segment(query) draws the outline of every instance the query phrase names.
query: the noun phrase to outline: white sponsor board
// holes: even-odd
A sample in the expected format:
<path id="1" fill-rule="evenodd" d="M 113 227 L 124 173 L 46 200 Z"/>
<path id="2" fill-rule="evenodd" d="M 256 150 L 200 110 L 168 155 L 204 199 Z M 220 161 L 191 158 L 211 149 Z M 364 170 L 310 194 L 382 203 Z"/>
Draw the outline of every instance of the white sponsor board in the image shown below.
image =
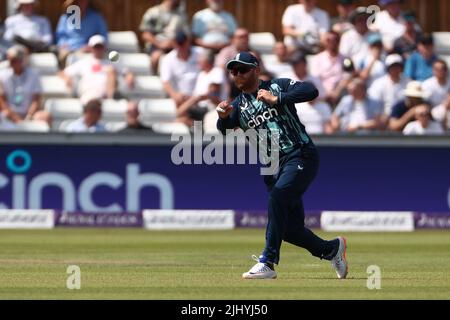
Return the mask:
<path id="1" fill-rule="evenodd" d="M 0 229 L 52 229 L 54 226 L 54 210 L 0 210 Z"/>
<path id="2" fill-rule="evenodd" d="M 321 217 L 321 228 L 325 231 L 336 232 L 334 231 L 343 232 L 410 232 L 414 231 L 414 214 L 411 212 L 343 212 L 323 211 Z"/>
<path id="3" fill-rule="evenodd" d="M 144 228 L 151 230 L 229 230 L 234 229 L 235 225 L 234 218 L 234 211 L 229 210 L 225 211 L 211 210 L 206 211 L 192 210 L 144 210 L 143 214 L 144 220 Z"/>

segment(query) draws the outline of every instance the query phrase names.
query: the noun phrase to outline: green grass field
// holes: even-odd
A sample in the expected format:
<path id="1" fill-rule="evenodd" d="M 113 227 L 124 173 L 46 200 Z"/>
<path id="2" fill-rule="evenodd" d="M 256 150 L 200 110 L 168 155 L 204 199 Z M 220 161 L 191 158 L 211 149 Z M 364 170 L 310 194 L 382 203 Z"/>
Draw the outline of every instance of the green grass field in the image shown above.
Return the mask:
<path id="1" fill-rule="evenodd" d="M 255 263 L 250 258 L 252 254 L 259 254 L 263 244 L 264 230 L 238 230 L 222 232 L 151 232 L 143 230 L 118 229 L 114 230 L 84 229 L 57 229 L 48 231 L 0 230 L 0 299 L 233 299 L 446 299 L 450 299 L 450 232 L 421 232 L 401 234 L 344 234 L 348 240 L 349 277 L 345 280 L 337 280 L 329 263 L 312 257 L 306 251 L 283 243 L 281 264 L 277 268 L 278 280 L 242 281 L 240 275 Z M 366 270 L 369 265 L 378 265 L 382 271 L 381 290 L 370 290 L 366 288 L 367 276 Z M 67 275 L 66 270 L 69 265 L 78 265 L 81 269 L 81 290 L 67 290 L 66 285 Z M 337 235 L 318 232 L 322 236 L 329 239 Z"/>

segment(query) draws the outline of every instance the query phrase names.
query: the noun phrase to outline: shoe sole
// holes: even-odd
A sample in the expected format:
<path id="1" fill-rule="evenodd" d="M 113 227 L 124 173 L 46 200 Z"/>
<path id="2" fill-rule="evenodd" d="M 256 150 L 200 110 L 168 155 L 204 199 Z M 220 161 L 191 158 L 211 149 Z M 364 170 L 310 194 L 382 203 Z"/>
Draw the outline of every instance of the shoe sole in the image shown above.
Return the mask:
<path id="1" fill-rule="evenodd" d="M 346 270 L 344 276 L 340 279 L 345 279 L 347 277 L 349 268 L 348 269 L 348 264 L 346 256 L 347 246 L 347 241 L 345 237 L 340 237 L 340 241 L 342 239 L 343 243 L 344 241 L 344 246 L 343 259 L 345 262 L 346 266 Z"/>
<path id="2" fill-rule="evenodd" d="M 244 275 L 242 275 L 242 279 L 245 280 L 273 280 L 277 278 L 277 275 L 275 275 L 272 277 L 247 277 Z"/>

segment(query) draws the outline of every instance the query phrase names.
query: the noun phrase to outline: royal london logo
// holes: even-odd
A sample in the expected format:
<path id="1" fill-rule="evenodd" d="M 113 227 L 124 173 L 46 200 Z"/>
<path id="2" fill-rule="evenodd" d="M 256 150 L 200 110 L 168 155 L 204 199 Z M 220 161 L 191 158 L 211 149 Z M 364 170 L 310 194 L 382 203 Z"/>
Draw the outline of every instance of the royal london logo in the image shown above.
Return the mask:
<path id="1" fill-rule="evenodd" d="M 252 116 L 252 119 L 247 123 L 248 127 L 254 129 L 259 126 L 263 124 L 265 122 L 274 118 L 275 117 L 279 116 L 278 110 L 274 108 L 269 108 L 269 109 L 262 113 L 256 116 Z"/>

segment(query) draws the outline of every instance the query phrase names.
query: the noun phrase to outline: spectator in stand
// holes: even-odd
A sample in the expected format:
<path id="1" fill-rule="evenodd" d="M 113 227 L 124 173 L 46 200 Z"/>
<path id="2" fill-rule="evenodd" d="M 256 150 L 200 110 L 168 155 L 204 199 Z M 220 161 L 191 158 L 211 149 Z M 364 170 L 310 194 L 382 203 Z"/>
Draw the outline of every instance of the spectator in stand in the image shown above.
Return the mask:
<path id="1" fill-rule="evenodd" d="M 391 115 L 393 106 L 404 99 L 404 94 L 408 81 L 403 75 L 403 57 L 397 54 L 391 54 L 386 58 L 385 63 L 387 74 L 384 76 L 378 79 L 369 87 L 368 91 L 369 97 L 383 104 L 384 112 L 384 116 L 388 117 Z"/>
<path id="2" fill-rule="evenodd" d="M 210 83 L 208 87 L 207 93 L 202 95 L 195 95 L 191 97 L 181 104 L 177 111 L 177 121 L 185 124 L 190 127 L 194 124 L 194 121 L 203 121 L 205 117 L 209 112 L 214 111 L 216 107 L 222 100 L 220 96 L 221 88 L 222 83 Z"/>
<path id="3" fill-rule="evenodd" d="M 162 58 L 160 70 L 164 89 L 171 99 L 173 99 L 177 106 L 178 107 L 191 96 L 195 86 L 197 78 L 200 72 L 198 64 L 199 56 L 202 51 L 202 48 L 192 46 L 190 37 L 185 33 L 181 31 L 178 32 L 174 41 L 174 45 L 175 49 Z"/>
<path id="4" fill-rule="evenodd" d="M 71 133 L 82 133 L 89 132 L 87 133 L 107 132 L 106 127 L 100 121 L 102 117 L 102 104 L 101 100 L 94 99 L 90 101 L 84 105 L 83 110 L 83 116 L 77 120 L 70 123 L 67 127 L 65 131 Z"/>
<path id="5" fill-rule="evenodd" d="M 449 93 L 446 100 L 444 103 L 432 109 L 432 115 L 435 120 L 440 122 L 445 130 L 450 130 L 450 93 Z"/>
<path id="6" fill-rule="evenodd" d="M 346 57 L 351 59 L 356 65 L 360 65 L 369 53 L 369 42 L 368 40 L 374 33 L 369 30 L 368 25 L 368 20 L 370 16 L 368 12 L 368 8 L 364 7 L 359 7 L 353 11 L 350 16 L 350 20 L 353 25 L 353 27 L 342 35 L 339 48 L 340 54 Z"/>
<path id="7" fill-rule="evenodd" d="M 60 76 L 65 80 L 67 85 L 70 89 L 74 89 L 74 82 L 78 80 L 78 90 L 77 94 L 83 103 L 96 99 L 112 99 L 116 97 L 117 91 L 118 76 L 123 74 L 127 86 L 131 89 L 134 87 L 134 74 L 127 69 L 122 67 L 120 63 L 113 63 L 105 57 L 106 53 L 106 39 L 101 35 L 96 35 L 91 37 L 88 44 L 91 50 L 91 54 L 84 58 L 70 65 L 60 72 Z"/>
<path id="8" fill-rule="evenodd" d="M 16 0 L 16 6 L 18 13 L 7 18 L 5 24 L 6 29 L 4 34 L 4 38 L 6 42 L 21 44 L 27 47 L 32 52 L 44 52 L 49 50 L 53 42 L 52 32 L 49 20 L 43 16 L 35 15 L 35 8 L 36 0 Z"/>
<path id="9" fill-rule="evenodd" d="M 401 55 L 406 59 L 415 51 L 417 50 L 417 46 L 421 36 L 421 31 L 418 26 L 415 14 L 412 12 L 406 12 L 403 16 L 405 20 L 406 24 L 406 29 L 403 35 L 394 42 L 394 52 L 395 52 Z"/>
<path id="10" fill-rule="evenodd" d="M 290 55 L 286 46 L 283 42 L 276 42 L 276 43 L 273 49 L 274 56 L 272 57 L 275 59 L 270 59 L 270 61 L 265 60 L 265 69 L 270 73 L 271 73 L 274 78 L 280 78 L 282 74 L 292 72 L 292 66 L 290 62 Z"/>
<path id="11" fill-rule="evenodd" d="M 217 54 L 215 64 L 216 66 L 222 68 L 226 73 L 226 66 L 227 62 L 231 60 L 240 52 L 250 52 L 254 55 L 261 61 L 259 53 L 251 49 L 249 43 L 249 33 L 247 29 L 243 28 L 238 28 L 235 32 L 231 41 L 230 45 L 224 48 Z"/>
<path id="12" fill-rule="evenodd" d="M 208 94 L 210 84 L 220 84 L 219 97 L 224 100 L 227 98 L 227 95 L 225 83 L 226 82 L 225 75 L 222 69 L 214 66 L 215 59 L 215 55 L 213 51 L 207 49 L 199 53 L 198 64 L 200 72 L 197 78 L 195 86 L 193 91 L 193 95 L 199 96 Z"/>
<path id="13" fill-rule="evenodd" d="M 139 28 L 141 32 L 141 38 L 144 43 L 146 52 L 150 55 L 152 70 L 154 74 L 158 74 L 159 62 L 161 56 L 170 52 L 173 48 L 173 41 L 177 32 L 181 30 L 188 31 L 188 19 L 184 7 L 180 5 L 180 0 L 163 0 L 160 4 L 152 7 L 147 10 L 143 17 Z"/>
<path id="14" fill-rule="evenodd" d="M 339 43 L 340 37 L 336 32 L 330 31 L 325 36 L 325 50 L 312 58 L 311 65 L 311 74 L 320 79 L 325 89 L 326 100 L 333 106 L 339 100 L 341 92 L 337 89 L 340 88 L 340 84 L 344 79 L 344 72 L 343 67 L 344 57 L 339 52 Z"/>
<path id="15" fill-rule="evenodd" d="M 450 82 L 448 66 L 444 60 L 439 59 L 434 62 L 433 67 L 433 77 L 428 79 L 423 82 L 422 87 L 427 97 L 428 101 L 433 108 L 445 102 L 450 91 Z"/>
<path id="16" fill-rule="evenodd" d="M 348 87 L 349 95 L 344 97 L 336 108 L 332 117 L 331 124 L 333 131 L 336 132 L 341 131 L 349 133 L 365 133 L 381 129 L 382 127 L 382 107 L 380 103 L 368 97 L 366 93 L 366 86 L 363 80 L 356 78 L 351 81 Z"/>
<path id="17" fill-rule="evenodd" d="M 322 101 L 326 99 L 325 89 L 320 79 L 309 74 L 308 69 L 308 62 L 305 55 L 300 52 L 296 52 L 291 59 L 292 70 L 288 72 L 281 75 L 280 78 L 286 78 L 294 80 L 303 82 L 307 81 L 313 83 L 316 87 L 319 92 L 318 100 Z"/>
<path id="18" fill-rule="evenodd" d="M 405 74 L 409 79 L 422 82 L 432 77 L 433 75 L 433 64 L 438 58 L 434 51 L 434 47 L 433 38 L 431 34 L 425 34 L 420 38 L 417 51 L 416 51 L 406 60 L 405 69 Z"/>
<path id="19" fill-rule="evenodd" d="M 223 10 L 223 0 L 206 0 L 207 8 L 206 8 L 195 13 L 192 20 L 192 30 L 195 45 L 218 52 L 230 44 L 230 41 L 234 34 L 238 26 L 236 21 L 232 14 Z"/>
<path id="20" fill-rule="evenodd" d="M 359 71 L 359 77 L 366 82 L 367 87 L 370 87 L 374 81 L 382 77 L 386 74 L 384 61 L 385 57 L 381 36 L 377 32 L 368 37 L 369 51 L 365 58 L 361 61 L 357 68 Z"/>
<path id="21" fill-rule="evenodd" d="M 100 12 L 94 7 L 90 0 L 66 0 L 63 5 L 64 11 L 59 20 L 56 31 L 56 42 L 59 53 L 60 68 L 63 69 L 65 67 L 66 59 L 70 53 L 84 53 L 89 52 L 90 49 L 88 43 L 90 38 L 95 35 L 98 34 L 102 35 L 106 40 L 108 36 L 108 28 L 106 23 Z M 74 5 L 79 6 L 81 15 L 80 26 L 74 25 L 73 12 L 67 9 Z"/>
<path id="22" fill-rule="evenodd" d="M 431 106 L 427 104 L 421 104 L 415 108 L 415 112 L 414 113 L 415 117 L 415 121 L 408 123 L 403 131 L 403 135 L 440 135 L 444 133 L 444 130 L 442 124 L 433 120 L 431 113 Z"/>
<path id="23" fill-rule="evenodd" d="M 2 93 L 0 97 L 0 109 L 4 117 L 10 121 L 16 123 L 26 120 L 28 121 L 40 119 L 50 124 L 51 118 L 48 112 L 40 110 L 41 97 L 42 89 L 40 85 L 39 74 L 27 65 L 27 49 L 21 45 L 14 45 L 7 50 L 7 57 L 10 67 L 0 71 L 0 85 Z"/>
<path id="24" fill-rule="evenodd" d="M 316 135 L 328 134 L 332 134 L 333 132 L 331 124 L 332 110 L 329 104 L 325 102 L 317 99 L 310 102 L 296 104 L 297 113 L 301 122 L 305 125 L 306 130 L 309 134 Z"/>
<path id="25" fill-rule="evenodd" d="M 372 31 L 378 32 L 382 35 L 383 43 L 384 47 L 387 52 L 391 52 L 394 48 L 394 44 L 396 40 L 404 35 L 406 28 L 406 21 L 401 13 L 402 4 L 403 0 L 380 0 L 379 4 L 384 10 L 378 13 L 376 17 L 375 21 L 371 26 Z"/>
<path id="26" fill-rule="evenodd" d="M 316 5 L 317 0 L 299 0 L 299 4 L 294 4 L 287 7 L 283 15 L 282 19 L 283 35 L 285 36 L 284 41 L 291 53 L 292 52 L 299 49 L 309 54 L 314 54 L 319 52 L 321 48 L 321 40 L 330 29 L 330 19 L 328 13 L 320 9 Z"/>
<path id="27" fill-rule="evenodd" d="M 350 20 L 351 14 L 355 9 L 355 0 L 338 0 L 336 8 L 337 8 L 338 16 L 331 19 L 331 30 L 336 32 L 342 35 L 346 32 L 353 28 L 353 24 Z"/>
<path id="28" fill-rule="evenodd" d="M 148 127 L 141 123 L 139 119 L 140 113 L 138 105 L 139 104 L 135 101 L 129 101 L 127 108 L 126 115 L 127 123 L 126 127 L 117 132 L 124 133 L 153 133 L 153 132 L 152 128 Z"/>
<path id="29" fill-rule="evenodd" d="M 415 119 L 415 110 L 417 106 L 423 104 L 425 101 L 425 94 L 422 89 L 420 82 L 412 81 L 408 83 L 405 93 L 404 91 L 405 99 L 399 102 L 393 107 L 390 117 L 388 125 L 389 130 L 398 132 L 402 132 L 408 123 Z"/>

